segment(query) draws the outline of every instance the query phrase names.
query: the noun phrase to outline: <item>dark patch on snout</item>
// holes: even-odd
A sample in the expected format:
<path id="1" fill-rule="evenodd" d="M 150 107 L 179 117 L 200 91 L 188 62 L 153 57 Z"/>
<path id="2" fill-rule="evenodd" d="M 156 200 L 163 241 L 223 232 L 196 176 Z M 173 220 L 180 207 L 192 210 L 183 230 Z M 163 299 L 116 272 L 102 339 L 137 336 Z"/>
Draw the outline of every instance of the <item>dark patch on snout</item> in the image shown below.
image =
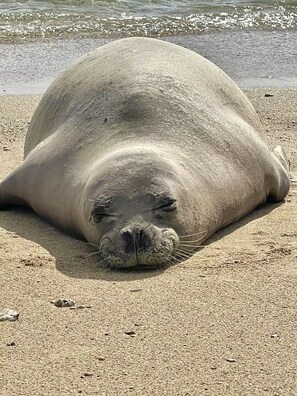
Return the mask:
<path id="1" fill-rule="evenodd" d="M 121 232 L 121 235 L 123 239 L 125 248 L 125 253 L 133 253 L 135 249 L 135 245 L 132 231 L 128 230 L 129 231 L 125 231 Z"/>
<path id="2" fill-rule="evenodd" d="M 121 234 L 122 238 L 124 242 L 125 249 L 125 253 L 133 253 L 139 250 L 145 250 L 149 248 L 150 246 L 150 238 L 145 231 L 146 230 L 140 229 L 142 230 L 131 230 L 123 231 Z"/>
<path id="3" fill-rule="evenodd" d="M 143 229 L 138 232 L 136 232 L 136 239 L 137 247 L 138 247 L 143 250 L 147 249 L 150 245 L 150 240 L 148 236 Z"/>

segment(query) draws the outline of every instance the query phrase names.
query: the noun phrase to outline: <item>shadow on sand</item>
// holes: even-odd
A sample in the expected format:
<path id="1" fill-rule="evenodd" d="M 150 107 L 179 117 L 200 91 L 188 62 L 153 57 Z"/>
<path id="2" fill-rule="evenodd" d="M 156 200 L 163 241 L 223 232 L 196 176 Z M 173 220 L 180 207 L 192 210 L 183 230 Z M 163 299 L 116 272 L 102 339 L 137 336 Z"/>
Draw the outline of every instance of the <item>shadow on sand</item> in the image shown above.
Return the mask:
<path id="1" fill-rule="evenodd" d="M 32 241 L 47 250 L 56 260 L 56 268 L 66 276 L 84 279 L 94 279 L 118 282 L 123 281 L 130 281 L 158 276 L 164 272 L 166 268 L 151 270 L 111 270 L 102 263 L 100 265 L 100 259 L 95 252 L 94 248 L 85 242 L 76 239 L 63 233 L 55 227 L 40 218 L 31 210 L 21 207 L 13 207 L 0 211 L 0 227 L 25 239 Z M 281 202 L 276 204 L 266 204 L 260 207 L 244 218 L 220 230 L 204 243 L 205 246 L 231 233 L 235 230 L 246 225 L 249 222 L 266 215 L 282 204 Z"/>

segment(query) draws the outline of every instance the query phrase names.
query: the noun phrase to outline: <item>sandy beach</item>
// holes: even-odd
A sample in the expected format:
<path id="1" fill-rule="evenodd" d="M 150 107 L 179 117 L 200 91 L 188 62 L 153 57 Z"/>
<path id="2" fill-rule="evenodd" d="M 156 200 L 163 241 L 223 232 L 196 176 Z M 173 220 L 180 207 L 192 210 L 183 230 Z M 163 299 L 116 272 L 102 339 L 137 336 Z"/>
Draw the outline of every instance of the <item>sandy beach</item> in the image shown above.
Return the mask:
<path id="1" fill-rule="evenodd" d="M 92 249 L 83 243 L 64 234 L 26 209 L 0 212 L 0 272 L 1 308 L 14 308 L 21 314 L 17 322 L 0 322 L 0 394 L 4 396 L 81 395 L 255 395 L 292 396 L 297 394 L 296 296 L 297 292 L 297 230 L 296 223 L 297 201 L 297 185 L 294 184 L 285 203 L 265 206 L 235 224 L 220 231 L 202 249 L 189 260 L 163 271 L 122 272 L 99 268 Z M 280 143 L 285 149 L 291 162 L 293 170 L 297 171 L 297 89 L 264 88 L 245 91 L 257 110 L 265 128 L 270 148 Z M 40 96 L 1 96 L 0 101 L 0 179 L 12 171 L 22 160 L 23 145 L 27 127 Z M 83 309 L 57 308 L 50 302 L 60 298 L 70 298 L 78 305 L 91 306 Z M 268 92 L 275 96 L 263 97 Z"/>

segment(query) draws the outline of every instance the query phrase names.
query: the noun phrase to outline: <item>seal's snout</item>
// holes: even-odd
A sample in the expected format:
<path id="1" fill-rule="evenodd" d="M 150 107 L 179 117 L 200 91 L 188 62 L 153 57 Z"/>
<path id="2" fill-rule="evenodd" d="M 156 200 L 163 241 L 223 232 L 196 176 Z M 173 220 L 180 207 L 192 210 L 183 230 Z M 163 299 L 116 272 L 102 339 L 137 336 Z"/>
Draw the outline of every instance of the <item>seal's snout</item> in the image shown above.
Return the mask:
<path id="1" fill-rule="evenodd" d="M 102 256 L 111 267 L 118 268 L 124 268 L 138 266 L 158 266 L 170 263 L 174 249 L 178 244 L 178 237 L 174 230 L 170 228 L 160 228 L 151 223 L 142 225 L 133 221 L 120 230 L 115 229 L 102 237 L 100 244 L 100 251 Z"/>
<path id="2" fill-rule="evenodd" d="M 121 232 L 121 236 L 124 242 L 124 246 L 126 254 L 127 253 L 133 253 L 137 251 L 138 250 L 145 250 L 151 245 L 150 240 L 150 238 L 147 232 L 143 229 L 138 230 L 140 229 L 134 230 L 126 229 L 122 231 Z"/>

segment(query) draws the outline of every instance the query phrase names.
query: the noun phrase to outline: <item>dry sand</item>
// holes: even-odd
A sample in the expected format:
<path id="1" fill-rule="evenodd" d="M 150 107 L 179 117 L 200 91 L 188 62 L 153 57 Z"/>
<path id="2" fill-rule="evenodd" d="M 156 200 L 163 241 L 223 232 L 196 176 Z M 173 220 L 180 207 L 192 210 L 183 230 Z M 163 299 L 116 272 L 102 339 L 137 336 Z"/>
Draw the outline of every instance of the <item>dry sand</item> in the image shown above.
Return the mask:
<path id="1" fill-rule="evenodd" d="M 114 272 L 97 268 L 96 257 L 87 255 L 93 252 L 88 246 L 60 232 L 28 210 L 0 211 L 0 243 L 1 292 L 0 309 L 8 307 L 16 309 L 21 313 L 17 322 L 0 322 L 0 393 L 5 396 L 20 395 L 192 395 L 297 395 L 297 389 L 297 305 L 296 301 L 297 287 L 297 188 L 295 184 L 284 204 L 265 206 L 237 223 L 217 233 L 206 247 L 189 260 L 165 271 L 145 272 Z M 297 91 L 272 89 L 273 97 L 263 97 L 267 89 L 247 91 L 265 126 L 270 147 L 280 143 L 284 146 L 295 170 L 297 166 Z M 0 179 L 21 163 L 24 138 L 31 115 L 40 97 L 0 97 Z M 71 298 L 78 304 L 92 305 L 85 309 L 56 308 L 50 301 L 62 297 Z"/>

